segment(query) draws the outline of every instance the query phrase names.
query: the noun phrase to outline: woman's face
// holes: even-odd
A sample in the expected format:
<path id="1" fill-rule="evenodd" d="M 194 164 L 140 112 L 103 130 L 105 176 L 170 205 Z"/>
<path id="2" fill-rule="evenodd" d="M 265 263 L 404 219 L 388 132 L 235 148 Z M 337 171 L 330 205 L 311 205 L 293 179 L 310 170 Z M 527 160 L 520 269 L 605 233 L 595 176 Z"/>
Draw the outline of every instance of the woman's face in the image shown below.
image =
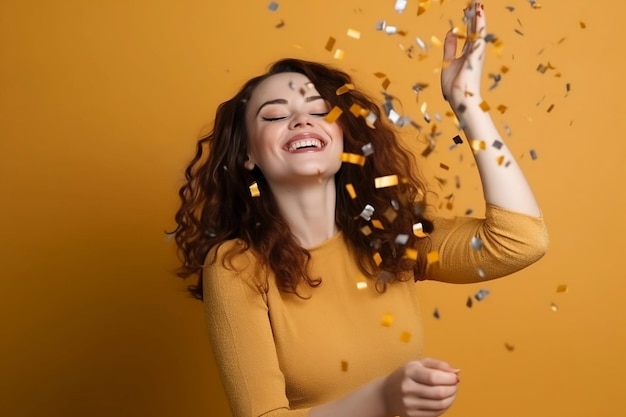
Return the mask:
<path id="1" fill-rule="evenodd" d="M 343 131 L 337 123 L 328 123 L 324 118 L 330 110 L 329 105 L 319 94 L 307 77 L 298 73 L 280 73 L 269 77 L 259 84 L 253 92 L 246 109 L 246 124 L 248 139 L 248 159 L 245 164 L 246 168 L 251 170 L 257 165 L 270 184 L 300 184 L 308 180 L 334 176 L 341 166 L 340 156 L 343 151 Z"/>

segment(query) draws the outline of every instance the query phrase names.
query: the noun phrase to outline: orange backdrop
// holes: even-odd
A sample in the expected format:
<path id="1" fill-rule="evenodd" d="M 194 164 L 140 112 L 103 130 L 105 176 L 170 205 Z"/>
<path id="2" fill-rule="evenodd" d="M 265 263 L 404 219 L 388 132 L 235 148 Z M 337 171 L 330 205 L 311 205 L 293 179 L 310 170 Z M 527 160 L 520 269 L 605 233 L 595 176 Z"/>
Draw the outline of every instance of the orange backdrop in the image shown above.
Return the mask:
<path id="1" fill-rule="evenodd" d="M 420 162 L 442 198 L 454 193 L 452 210 L 443 209 L 442 215 L 462 214 L 470 207 L 479 215 L 482 207 L 479 183 L 467 148 L 448 149 L 456 130 L 439 95 L 437 73 L 442 49 L 437 44 L 451 23 L 460 26 L 464 0 L 431 1 L 427 12 L 417 17 L 418 1 L 409 0 L 405 13 L 394 12 L 394 1 L 279 1 L 277 11 L 271 11 L 266 0 L 91 1 L 63 0 L 0 3 L 0 268 L 0 416 L 229 416 L 206 333 L 202 305 L 186 296 L 184 282 L 172 274 L 177 264 L 172 243 L 167 241 L 163 231 L 171 228 L 183 169 L 193 153 L 196 138 L 211 123 L 217 104 L 231 96 L 243 81 L 263 70 L 275 58 L 290 56 L 333 63 L 353 73 L 362 87 L 379 96 L 384 79 L 373 75 L 380 71 L 390 82 L 386 92 L 397 97 L 396 108 L 426 127 L 422 133 L 406 127 L 404 140 L 418 153 L 426 147 L 425 134 L 435 122 L 441 132 L 435 152 Z M 502 41 L 501 50 L 490 44 L 486 73 L 497 74 L 508 68 L 498 86 L 484 95 L 496 121 L 526 171 L 540 201 L 551 233 L 551 248 L 544 260 L 510 277 L 482 285 L 456 286 L 422 282 L 428 354 L 445 359 L 462 369 L 461 391 L 449 416 L 626 416 L 626 403 L 620 401 L 626 365 L 626 317 L 620 305 L 626 286 L 619 258 L 625 245 L 624 155 L 623 72 L 617 36 L 626 7 L 622 1 L 596 7 L 583 0 L 544 1 L 541 8 L 532 8 L 527 0 L 491 1 L 486 6 L 491 31 Z M 468 309 L 465 300 L 483 287 L 491 293 Z M 375 30 L 380 19 L 405 34 L 388 34 Z M 420 112 L 424 102 L 433 120 L 428 127 Z M 411 88 L 417 82 L 429 84 L 417 97 Z M 360 40 L 346 35 L 349 28 L 360 32 Z M 416 36 L 428 45 L 426 52 L 417 47 Z M 331 36 L 336 40 L 330 51 L 324 48 Z M 485 90 L 494 81 L 485 75 Z"/>

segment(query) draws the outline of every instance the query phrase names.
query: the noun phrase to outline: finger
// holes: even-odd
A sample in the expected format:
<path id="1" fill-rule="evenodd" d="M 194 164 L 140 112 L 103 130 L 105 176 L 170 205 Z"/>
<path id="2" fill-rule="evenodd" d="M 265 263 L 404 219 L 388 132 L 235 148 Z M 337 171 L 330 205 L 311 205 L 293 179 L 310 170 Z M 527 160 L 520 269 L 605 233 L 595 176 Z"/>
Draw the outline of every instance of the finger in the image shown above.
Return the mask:
<path id="1" fill-rule="evenodd" d="M 453 385 L 457 384 L 458 380 L 457 374 L 453 372 L 430 368 L 426 367 L 418 362 L 413 366 L 409 367 L 406 374 L 411 380 L 420 384 L 433 386 L 440 385 Z"/>
<path id="2" fill-rule="evenodd" d="M 424 366 L 431 369 L 438 369 L 443 371 L 450 372 L 458 373 L 460 370 L 451 366 L 450 364 L 442 360 L 431 358 L 423 358 L 420 362 Z"/>
<path id="3" fill-rule="evenodd" d="M 448 409 L 452 405 L 456 398 L 456 396 L 455 395 L 439 400 L 428 399 L 422 398 L 413 398 L 407 402 L 407 408 L 421 411 L 425 411 L 442 412 Z"/>
<path id="4" fill-rule="evenodd" d="M 432 386 L 424 385 L 420 385 L 415 387 L 415 393 L 421 398 L 432 400 L 443 400 L 452 396 L 456 395 L 458 389 L 458 385 L 442 385 Z"/>
<path id="5" fill-rule="evenodd" d="M 486 20 L 484 8 L 484 4 L 480 2 L 476 2 L 475 9 L 474 30 L 475 36 L 484 38 L 487 34 L 486 30 Z"/>
<path id="6" fill-rule="evenodd" d="M 444 62 L 450 62 L 454 60 L 456 56 L 457 46 L 457 38 L 451 29 L 446 34 L 444 42 L 444 54 L 443 58 Z"/>

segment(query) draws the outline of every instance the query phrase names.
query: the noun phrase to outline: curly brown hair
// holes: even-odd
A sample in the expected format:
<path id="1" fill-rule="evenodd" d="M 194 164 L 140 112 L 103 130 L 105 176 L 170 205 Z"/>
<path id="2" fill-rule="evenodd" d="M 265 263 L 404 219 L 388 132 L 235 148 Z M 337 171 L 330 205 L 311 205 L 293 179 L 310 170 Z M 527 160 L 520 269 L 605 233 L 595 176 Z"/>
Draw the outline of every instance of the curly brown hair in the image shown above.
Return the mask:
<path id="1" fill-rule="evenodd" d="M 387 283 L 397 280 L 420 279 L 424 275 L 425 260 L 422 254 L 417 258 L 405 255 L 405 249 L 415 246 L 417 237 L 413 233 L 413 224 L 421 222 L 426 232 L 432 231 L 432 223 L 424 217 L 425 187 L 410 152 L 399 143 L 396 129 L 381 116 L 380 107 L 373 98 L 354 88 L 343 94 L 337 94 L 337 88 L 354 83 L 347 73 L 327 65 L 296 59 L 283 59 L 272 64 L 266 73 L 249 80 L 235 96 L 218 107 L 212 131 L 198 141 L 195 155 L 185 170 L 186 181 L 179 191 L 181 204 L 175 215 L 177 226 L 173 232 L 182 264 L 176 272 L 181 277 L 198 276 L 197 284 L 187 286 L 194 298 L 202 299 L 203 266 L 216 262 L 216 257 L 207 257 L 208 252 L 227 241 L 236 239 L 244 244 L 233 247 L 222 261 L 225 266 L 229 256 L 253 248 L 261 264 L 273 271 L 280 290 L 298 294 L 297 288 L 303 281 L 313 288 L 321 283 L 321 277 L 311 277 L 308 270 L 309 252 L 297 243 L 279 209 L 265 178 L 258 167 L 251 171 L 244 167 L 248 147 L 245 123 L 246 105 L 256 87 L 273 74 L 292 72 L 304 74 L 333 109 L 335 105 L 344 111 L 337 121 L 344 131 L 344 153 L 363 154 L 364 145 L 371 145 L 375 152 L 367 156 L 364 166 L 345 162 L 336 174 L 336 222 L 348 244 L 356 255 L 361 271 L 376 282 L 377 289 L 384 291 Z M 401 178 L 397 187 L 374 188 L 374 178 L 394 174 Z M 377 116 L 373 128 L 368 126 L 363 118 L 349 112 L 354 103 Z M 371 221 L 360 215 L 367 204 L 376 209 L 372 220 L 378 220 L 375 228 Z M 261 197 L 253 199 L 249 186 L 257 182 Z M 357 196 L 353 199 L 345 186 L 352 184 Z"/>

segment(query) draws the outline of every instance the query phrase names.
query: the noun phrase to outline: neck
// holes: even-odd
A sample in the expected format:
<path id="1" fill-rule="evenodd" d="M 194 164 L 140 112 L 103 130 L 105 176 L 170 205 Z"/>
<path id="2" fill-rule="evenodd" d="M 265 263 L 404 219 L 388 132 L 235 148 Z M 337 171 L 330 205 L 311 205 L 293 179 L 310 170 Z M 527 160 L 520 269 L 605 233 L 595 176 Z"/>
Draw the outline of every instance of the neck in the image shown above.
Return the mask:
<path id="1" fill-rule="evenodd" d="M 275 185 L 271 187 L 279 206 L 282 215 L 286 220 L 292 233 L 303 248 L 310 248 L 316 246 L 329 239 L 337 233 L 337 226 L 335 221 L 336 193 L 334 177 L 333 177 L 305 184 L 285 184 Z"/>

